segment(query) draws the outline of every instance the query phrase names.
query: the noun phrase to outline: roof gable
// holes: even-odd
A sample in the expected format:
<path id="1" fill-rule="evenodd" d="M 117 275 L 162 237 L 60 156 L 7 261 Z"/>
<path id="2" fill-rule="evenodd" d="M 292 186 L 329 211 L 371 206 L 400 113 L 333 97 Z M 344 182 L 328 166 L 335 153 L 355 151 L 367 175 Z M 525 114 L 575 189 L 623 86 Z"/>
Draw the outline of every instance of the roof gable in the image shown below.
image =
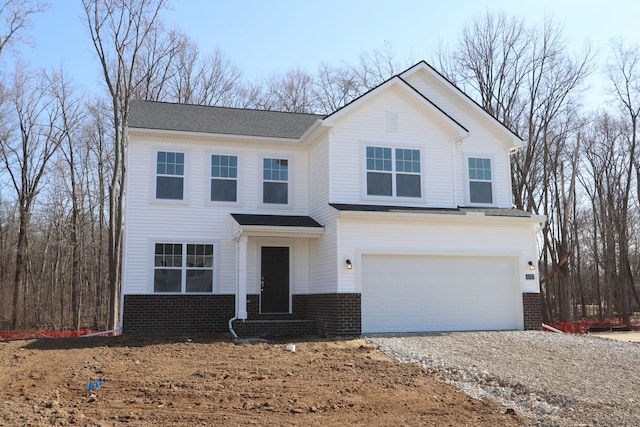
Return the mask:
<path id="1" fill-rule="evenodd" d="M 399 87 L 409 94 L 414 97 L 427 108 L 432 111 L 457 131 L 461 136 L 465 136 L 469 132 L 467 128 L 447 113 L 423 94 L 411 85 L 405 80 L 399 76 L 393 76 L 393 77 L 376 87 L 370 90 L 356 99 L 327 116 L 323 121 L 323 124 L 330 125 L 338 118 L 346 114 L 358 106 L 366 102 L 377 94 L 393 86 Z"/>
<path id="2" fill-rule="evenodd" d="M 335 120 L 365 102 L 372 97 L 392 86 L 400 87 L 434 113 L 455 130 L 463 138 L 469 134 L 468 126 L 452 116 L 409 82 L 407 78 L 421 71 L 426 72 L 446 88 L 447 92 L 458 98 L 480 114 L 500 132 L 507 136 L 516 146 L 522 143 L 521 138 L 488 113 L 470 97 L 426 62 L 422 61 L 396 75 L 330 114 L 326 115 L 257 110 L 137 100 L 132 101 L 128 125 L 131 129 L 144 129 L 265 138 L 287 139 L 301 141 L 314 131 L 319 122 L 331 127 Z"/>
<path id="3" fill-rule="evenodd" d="M 147 101 L 132 101 L 128 125 L 131 128 L 207 133 L 214 134 L 248 136 L 272 138 L 299 139 L 319 120 L 325 116 L 320 115 L 244 109 Z"/>
<path id="4" fill-rule="evenodd" d="M 406 79 L 413 74 L 422 71 L 427 73 L 438 81 L 444 86 L 449 88 L 450 93 L 462 100 L 463 102 L 482 115 L 489 121 L 494 123 L 501 132 L 509 135 L 509 137 L 515 139 L 515 143 L 521 143 L 523 139 L 513 131 L 507 127 L 499 120 L 490 114 L 478 103 L 466 93 L 459 88 L 452 82 L 437 70 L 425 61 L 423 60 L 412 66 L 398 75 L 402 78 Z"/>

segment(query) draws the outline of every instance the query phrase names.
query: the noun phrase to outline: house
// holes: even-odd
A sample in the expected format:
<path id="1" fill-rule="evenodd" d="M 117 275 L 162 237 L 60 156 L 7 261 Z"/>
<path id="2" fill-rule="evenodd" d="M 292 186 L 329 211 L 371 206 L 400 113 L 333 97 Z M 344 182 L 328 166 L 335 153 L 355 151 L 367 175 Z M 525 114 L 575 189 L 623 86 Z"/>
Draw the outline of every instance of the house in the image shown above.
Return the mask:
<path id="1" fill-rule="evenodd" d="M 137 101 L 131 103 L 127 170 L 122 301 L 123 333 L 197 333 L 231 331 L 241 336 L 261 334 L 301 334 L 354 335 L 385 332 L 540 329 L 541 317 L 536 237 L 543 218 L 512 208 L 510 156 L 520 148 L 522 141 L 424 61 L 420 62 L 328 116 Z"/>

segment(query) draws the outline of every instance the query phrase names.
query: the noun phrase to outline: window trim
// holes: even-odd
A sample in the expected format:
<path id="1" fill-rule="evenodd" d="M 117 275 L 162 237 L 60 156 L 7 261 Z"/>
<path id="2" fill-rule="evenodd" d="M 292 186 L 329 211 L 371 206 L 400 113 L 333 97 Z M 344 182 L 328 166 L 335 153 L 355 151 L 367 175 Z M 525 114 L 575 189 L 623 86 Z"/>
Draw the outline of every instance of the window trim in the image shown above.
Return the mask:
<path id="1" fill-rule="evenodd" d="M 291 155 L 273 154 L 266 154 L 258 156 L 259 162 L 258 184 L 259 206 L 262 207 L 272 209 L 289 209 L 293 207 L 293 178 L 292 157 Z M 264 161 L 265 159 L 287 160 L 287 181 L 264 181 Z M 269 203 L 264 203 L 264 182 L 287 182 L 287 204 Z"/>
<path id="2" fill-rule="evenodd" d="M 463 165 L 464 169 L 465 185 L 465 200 L 467 205 L 472 206 L 483 206 L 487 207 L 496 206 L 496 194 L 495 185 L 496 181 L 495 178 L 496 174 L 495 165 L 495 157 L 493 153 L 472 152 L 464 153 L 464 161 Z M 491 185 L 491 193 L 492 203 L 487 203 L 471 202 L 471 190 L 470 185 L 472 181 L 469 175 L 469 158 L 486 159 L 490 160 L 491 170 L 491 180 L 480 180 L 474 179 L 473 182 L 489 182 Z"/>
<path id="3" fill-rule="evenodd" d="M 218 205 L 237 206 L 241 204 L 240 202 L 242 198 L 242 176 L 243 164 L 242 157 L 239 153 L 233 152 L 227 152 L 219 150 L 214 151 L 208 151 L 208 157 L 207 155 L 208 162 L 207 167 L 208 173 L 206 177 L 207 181 L 206 187 L 209 192 L 205 195 L 207 203 L 213 205 Z M 237 160 L 237 177 L 235 178 L 236 184 L 236 201 L 225 201 L 211 200 L 211 189 L 213 177 L 211 173 L 212 163 L 212 155 L 227 156 L 235 156 Z"/>
<path id="4" fill-rule="evenodd" d="M 403 142 L 366 140 L 361 142 L 360 160 L 361 162 L 361 196 L 363 200 L 382 201 L 391 201 L 405 203 L 420 203 L 422 204 L 426 202 L 426 190 L 425 149 L 423 144 L 419 144 Z M 388 196 L 384 195 L 369 195 L 367 191 L 368 182 L 367 155 L 367 147 L 390 148 L 392 152 L 392 156 L 391 160 L 392 166 L 392 171 L 386 172 L 392 174 L 392 195 Z M 420 197 L 397 196 L 397 174 L 407 174 L 402 172 L 399 173 L 396 169 L 396 149 L 409 150 L 416 150 L 419 152 L 420 166 L 420 173 L 407 175 L 418 175 L 420 178 Z"/>
<path id="5" fill-rule="evenodd" d="M 195 239 L 158 238 L 150 241 L 150 250 L 151 256 L 149 280 L 149 293 L 155 295 L 211 295 L 216 293 L 217 289 L 219 269 L 219 264 L 218 260 L 220 248 L 220 244 L 218 241 Z M 182 245 L 182 266 L 180 267 L 181 275 L 181 288 L 180 292 L 155 292 L 155 249 L 156 244 L 167 244 Z M 212 272 L 211 292 L 186 292 L 186 274 L 189 269 L 186 264 L 187 262 L 187 245 L 210 245 L 213 247 Z"/>
<path id="6" fill-rule="evenodd" d="M 153 149 L 152 162 L 152 178 L 153 182 L 151 187 L 151 200 L 153 203 L 172 204 L 187 204 L 189 198 L 188 187 L 189 177 L 188 179 L 190 162 L 188 149 L 178 149 L 171 147 L 156 147 Z M 159 152 L 182 153 L 184 156 L 184 172 L 182 176 L 182 180 L 183 190 L 182 199 L 173 199 L 157 198 L 157 185 L 159 176 L 180 176 L 178 175 L 166 175 L 157 173 L 157 158 Z"/>

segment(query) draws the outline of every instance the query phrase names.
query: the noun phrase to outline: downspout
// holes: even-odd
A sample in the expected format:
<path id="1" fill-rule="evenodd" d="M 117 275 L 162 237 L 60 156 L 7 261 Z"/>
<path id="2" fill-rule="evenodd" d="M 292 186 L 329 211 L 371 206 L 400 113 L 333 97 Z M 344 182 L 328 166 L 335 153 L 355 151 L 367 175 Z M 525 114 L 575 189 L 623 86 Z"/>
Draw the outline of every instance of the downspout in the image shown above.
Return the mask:
<path id="1" fill-rule="evenodd" d="M 228 328 L 234 340 L 236 340 L 238 339 L 238 335 L 237 334 L 234 330 L 232 325 L 233 321 L 237 320 L 237 315 L 233 315 L 235 316 L 228 320 Z"/>
<path id="2" fill-rule="evenodd" d="M 122 326 L 120 323 L 116 328 L 111 330 L 105 331 L 101 331 L 89 334 L 82 335 L 79 337 L 92 337 L 106 335 L 112 334 L 115 335 L 120 335 L 121 333 Z"/>
<path id="3" fill-rule="evenodd" d="M 452 145 L 452 166 L 453 166 L 452 170 L 453 176 L 452 175 L 453 185 L 453 195 L 454 199 L 453 202 L 453 206 L 458 206 L 458 191 L 457 184 L 458 186 L 457 179 L 457 167 L 456 156 L 457 152 L 456 147 L 459 141 L 460 140 L 456 140 Z"/>
<path id="4" fill-rule="evenodd" d="M 458 177 L 457 162 L 457 156 L 458 152 L 457 148 L 468 135 L 458 134 L 454 140 L 452 144 L 452 167 L 453 195 L 454 199 L 453 206 L 459 206 L 458 201 L 458 182 L 457 175 Z"/>

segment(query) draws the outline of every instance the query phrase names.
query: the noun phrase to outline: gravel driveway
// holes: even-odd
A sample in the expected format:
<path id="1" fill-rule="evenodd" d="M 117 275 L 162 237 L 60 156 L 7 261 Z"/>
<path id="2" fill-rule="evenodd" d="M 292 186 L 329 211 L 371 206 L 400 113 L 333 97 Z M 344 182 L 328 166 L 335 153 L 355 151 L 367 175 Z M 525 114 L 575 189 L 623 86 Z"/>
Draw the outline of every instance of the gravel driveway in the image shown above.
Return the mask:
<path id="1" fill-rule="evenodd" d="M 523 332 L 478 332 L 391 336 L 370 336 L 366 339 L 389 356 L 403 362 L 420 364 L 427 371 L 439 375 L 447 382 L 453 384 L 472 396 L 479 398 L 490 397 L 530 418 L 532 426 L 640 426 L 640 344 L 615 341 L 595 337 L 527 331 Z"/>

